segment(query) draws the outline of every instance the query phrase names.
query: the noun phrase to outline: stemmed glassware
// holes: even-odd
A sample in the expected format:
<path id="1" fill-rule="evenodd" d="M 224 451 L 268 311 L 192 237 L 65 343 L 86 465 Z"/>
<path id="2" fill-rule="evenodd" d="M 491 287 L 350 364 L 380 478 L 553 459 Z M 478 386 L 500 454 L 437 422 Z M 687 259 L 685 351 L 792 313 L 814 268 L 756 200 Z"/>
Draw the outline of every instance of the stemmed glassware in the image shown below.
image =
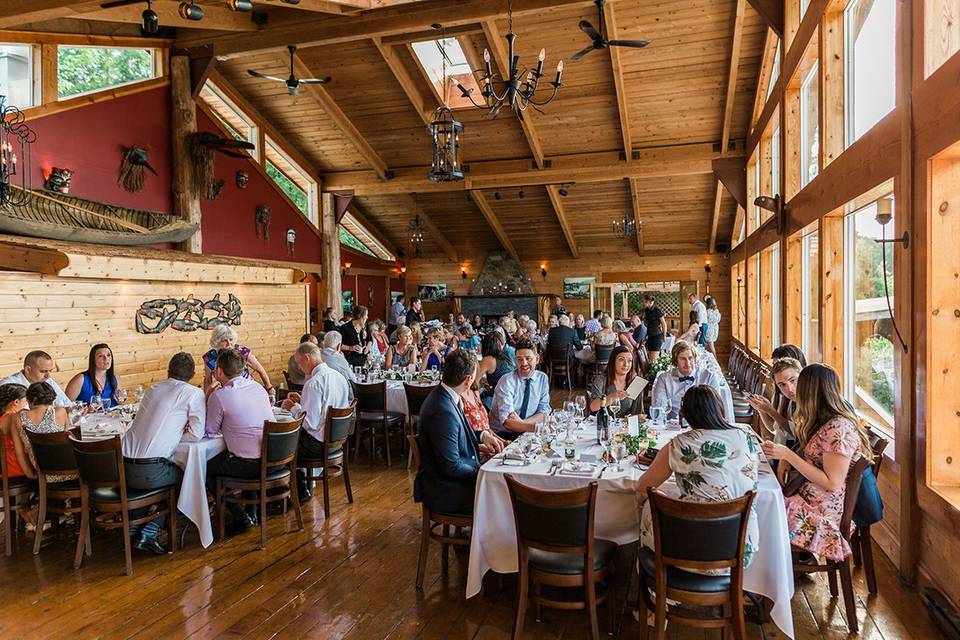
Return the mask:
<path id="1" fill-rule="evenodd" d="M 620 438 L 616 438 L 611 441 L 610 446 L 610 451 L 611 457 L 617 462 L 616 472 L 622 472 L 622 460 L 626 455 L 627 450 L 626 443 Z"/>
<path id="2" fill-rule="evenodd" d="M 144 394 L 145 393 L 144 388 L 142 384 L 139 384 L 135 386 L 133 391 L 136 402 L 139 403 L 143 400 Z"/>
<path id="3" fill-rule="evenodd" d="M 103 401 L 101 395 L 95 395 L 91 397 L 89 405 L 92 412 L 96 413 L 101 411 L 103 407 Z"/>
<path id="4" fill-rule="evenodd" d="M 116 392 L 116 399 L 120 405 L 124 405 L 128 398 L 128 393 L 126 389 L 118 389 Z"/>

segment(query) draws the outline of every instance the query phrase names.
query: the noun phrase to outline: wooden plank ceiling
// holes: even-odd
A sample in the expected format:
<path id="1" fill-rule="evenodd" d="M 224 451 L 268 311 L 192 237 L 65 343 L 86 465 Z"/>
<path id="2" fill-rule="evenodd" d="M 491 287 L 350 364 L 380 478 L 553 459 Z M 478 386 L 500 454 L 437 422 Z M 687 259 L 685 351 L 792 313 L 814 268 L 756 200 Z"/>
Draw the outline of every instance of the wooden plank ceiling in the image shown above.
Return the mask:
<path id="1" fill-rule="evenodd" d="M 327 183 L 374 182 L 355 198 L 355 210 L 377 237 L 406 252 L 407 225 L 418 212 L 435 226 L 422 248 L 424 258 L 481 262 L 484 254 L 510 244 L 522 260 L 545 260 L 610 253 L 685 254 L 708 252 L 718 184 L 709 169 L 709 160 L 719 156 L 726 112 L 730 114 L 727 137 L 736 146 L 747 134 L 767 28 L 752 6 L 740 4 L 739 50 L 732 56 L 738 0 L 608 0 L 606 22 L 611 38 L 653 40 L 646 49 L 595 50 L 576 63 L 569 58 L 590 42 L 577 26 L 583 18 L 600 28 L 595 4 L 587 0 L 514 0 L 514 26 L 522 68 L 535 63 L 539 48 L 546 48 L 546 81 L 552 78 L 557 59 L 565 59 L 564 84 L 556 100 L 538 112 L 527 110 L 525 125 L 508 112 L 491 121 L 480 109 L 456 110 L 465 125 L 462 146 L 466 164 L 510 160 L 529 163 L 530 175 L 553 166 L 575 167 L 559 173 L 556 184 L 520 187 L 514 171 L 498 190 L 485 174 L 481 189 L 474 191 L 469 179 L 442 192 L 425 179 L 432 148 L 424 126 L 439 101 L 408 43 L 438 37 L 429 25 L 439 22 L 459 39 L 473 68 L 481 67 L 483 48 L 490 48 L 497 69 L 505 47 L 489 39 L 507 34 L 506 3 L 498 0 L 303 0 L 296 6 L 277 0 L 253 0 L 257 11 L 268 20 L 251 33 L 244 14 L 226 13 L 222 1 L 198 0 L 213 19 L 175 27 L 179 47 L 211 42 L 220 58 L 217 73 L 309 161 Z M 30 11 L 6 8 L 0 0 L 0 25 L 41 30 L 45 24 L 82 23 L 85 29 L 114 32 L 127 13 L 119 12 L 106 23 L 100 3 L 48 1 Z M 297 70 L 334 79 L 317 93 L 304 89 L 294 98 L 283 85 L 248 76 L 247 68 L 286 77 L 290 61 L 283 44 L 299 44 Z M 684 153 L 687 148 L 699 152 L 697 168 L 670 176 L 623 178 L 638 173 L 630 168 L 660 154 Z M 736 208 L 724 191 L 718 209 L 717 238 L 730 238 Z M 643 222 L 639 240 L 615 240 L 610 225 L 626 216 Z M 396 171 L 425 176 L 406 192 L 375 188 Z M 557 194 L 560 182 L 577 182 L 578 166 L 594 169 L 593 175 Z M 595 169 L 610 165 L 609 181 Z"/>

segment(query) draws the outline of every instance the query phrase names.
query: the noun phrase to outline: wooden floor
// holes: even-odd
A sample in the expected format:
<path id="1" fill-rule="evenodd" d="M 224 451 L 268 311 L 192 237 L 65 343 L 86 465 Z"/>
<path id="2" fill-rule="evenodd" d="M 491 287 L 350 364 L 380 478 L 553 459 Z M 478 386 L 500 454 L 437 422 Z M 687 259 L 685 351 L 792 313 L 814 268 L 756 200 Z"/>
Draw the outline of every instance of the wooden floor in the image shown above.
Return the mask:
<path id="1" fill-rule="evenodd" d="M 507 576 L 501 589 L 495 576 L 488 575 L 483 596 L 464 602 L 465 558 L 452 556 L 450 575 L 442 578 L 437 548 L 431 550 L 424 592 L 418 595 L 413 586 L 420 528 L 419 508 L 411 499 L 412 475 L 401 468 L 359 466 L 354 473 L 355 504 L 349 506 L 339 485 L 335 488 L 331 519 L 325 521 L 318 497 L 306 506 L 306 532 L 293 532 L 293 518 L 271 517 L 268 550 L 258 551 L 256 529 L 203 550 L 192 534 L 186 550 L 165 558 L 137 554 L 132 578 L 124 576 L 119 537 L 112 532 L 95 538 L 94 554 L 80 571 L 72 571 L 72 539 L 53 540 L 37 557 L 31 556 L 29 534 L 11 559 L 0 556 L 0 638 L 219 638 L 490 639 L 509 638 L 515 603 L 515 580 Z M 916 593 L 901 588 L 888 561 L 878 552 L 881 595 L 867 598 L 860 571 L 855 577 L 862 637 L 874 639 L 936 638 Z M 836 638 L 848 636 L 840 602 L 829 597 L 825 581 L 802 579 L 793 602 L 797 638 Z M 587 638 L 586 619 L 578 612 L 547 612 L 541 624 L 529 617 L 524 637 L 542 640 Z M 750 638 L 783 638 L 770 624 L 750 627 Z M 668 637 L 704 639 L 710 634 L 672 627 Z M 639 626 L 624 615 L 623 637 L 636 638 Z"/>

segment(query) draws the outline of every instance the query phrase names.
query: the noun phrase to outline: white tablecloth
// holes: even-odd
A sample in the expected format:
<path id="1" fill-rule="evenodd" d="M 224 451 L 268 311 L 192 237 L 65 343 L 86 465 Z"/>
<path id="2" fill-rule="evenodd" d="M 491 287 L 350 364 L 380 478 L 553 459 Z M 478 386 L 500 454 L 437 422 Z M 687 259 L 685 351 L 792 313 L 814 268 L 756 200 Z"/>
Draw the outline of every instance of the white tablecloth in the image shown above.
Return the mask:
<path id="1" fill-rule="evenodd" d="M 518 572 L 518 564 L 514 518 L 504 474 L 510 473 L 520 477 L 523 482 L 537 488 L 560 489 L 584 486 L 593 479 L 573 476 L 545 475 L 550 465 L 546 460 L 525 467 L 502 465 L 499 460 L 491 460 L 482 467 L 478 475 L 466 592 L 467 599 L 480 592 L 483 575 L 489 570 L 501 573 Z M 744 573 L 744 589 L 768 597 L 773 601 L 772 619 L 787 636 L 793 637 L 791 602 L 794 590 L 792 564 L 784 502 L 781 490 L 769 466 L 763 463 L 759 491 L 754 503 L 760 525 L 759 551 Z M 595 531 L 597 537 L 625 544 L 639 539 L 639 515 L 632 483 L 642 473 L 625 461 L 622 474 L 615 472 L 613 466 L 607 469 L 599 481 Z M 595 440 L 595 430 L 588 428 L 580 436 L 579 449 L 598 454 L 600 448 L 592 444 Z M 678 490 L 671 480 L 660 488 L 667 496 Z M 660 431 L 660 446 L 679 432 Z"/>
<path id="2" fill-rule="evenodd" d="M 177 446 L 171 459 L 183 469 L 184 474 L 178 497 L 178 509 L 196 525 L 199 531 L 201 544 L 207 548 L 213 541 L 213 532 L 209 512 L 205 482 L 207 461 L 226 449 L 223 437 L 212 437 L 196 441 L 184 440 Z"/>
<path id="3" fill-rule="evenodd" d="M 402 413 L 406 415 L 409 411 L 403 381 L 395 380 L 387 380 L 387 410 L 390 411 Z M 415 383 L 409 383 L 415 386 L 419 386 L 432 387 L 438 383 Z"/>

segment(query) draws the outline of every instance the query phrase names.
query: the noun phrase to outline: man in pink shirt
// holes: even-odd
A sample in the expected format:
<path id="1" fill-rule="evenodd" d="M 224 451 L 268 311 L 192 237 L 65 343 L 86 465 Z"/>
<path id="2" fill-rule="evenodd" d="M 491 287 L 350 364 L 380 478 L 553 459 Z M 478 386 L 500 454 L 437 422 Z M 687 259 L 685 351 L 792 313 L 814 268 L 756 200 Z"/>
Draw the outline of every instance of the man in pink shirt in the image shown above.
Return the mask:
<path id="1" fill-rule="evenodd" d="M 227 450 L 208 461 L 206 480 L 208 490 L 215 495 L 217 478 L 222 476 L 259 479 L 262 436 L 264 421 L 272 421 L 274 417 L 267 392 L 259 383 L 241 376 L 245 364 L 241 353 L 233 349 L 221 349 L 217 355 L 217 365 L 212 376 L 221 384 L 207 399 L 205 431 L 208 436 L 223 435 Z M 246 512 L 237 504 L 226 503 L 233 517 L 233 531 L 240 531 L 255 525 L 254 517 Z"/>

